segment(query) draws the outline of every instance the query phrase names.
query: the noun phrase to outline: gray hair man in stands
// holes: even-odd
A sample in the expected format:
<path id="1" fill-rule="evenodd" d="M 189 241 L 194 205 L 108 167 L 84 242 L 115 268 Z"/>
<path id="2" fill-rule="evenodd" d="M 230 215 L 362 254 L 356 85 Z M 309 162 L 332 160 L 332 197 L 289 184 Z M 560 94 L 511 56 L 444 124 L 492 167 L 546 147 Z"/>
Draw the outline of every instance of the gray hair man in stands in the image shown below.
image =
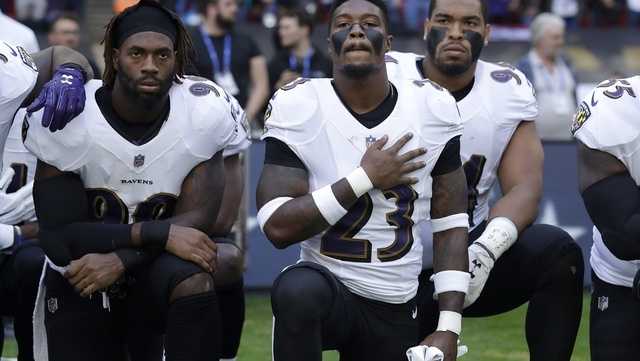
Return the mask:
<path id="1" fill-rule="evenodd" d="M 536 90 L 540 113 L 537 123 L 538 131 L 543 140 L 571 140 L 570 127 L 572 116 L 576 107 L 576 99 L 575 95 L 576 81 L 569 65 L 561 55 L 564 46 L 565 22 L 560 16 L 549 13 L 542 13 L 535 18 L 531 25 L 531 49 L 527 55 L 521 59 L 517 66 L 532 82 Z"/>

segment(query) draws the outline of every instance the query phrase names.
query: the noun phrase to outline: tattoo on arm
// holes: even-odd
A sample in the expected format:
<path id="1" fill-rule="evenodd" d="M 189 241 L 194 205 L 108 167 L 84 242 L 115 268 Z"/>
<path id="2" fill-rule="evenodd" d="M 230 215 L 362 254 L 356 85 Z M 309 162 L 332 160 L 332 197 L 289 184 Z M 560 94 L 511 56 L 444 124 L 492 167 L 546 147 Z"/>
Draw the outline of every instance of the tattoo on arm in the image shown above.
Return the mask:
<path id="1" fill-rule="evenodd" d="M 431 218 L 435 219 L 466 212 L 467 198 L 466 180 L 463 170 L 460 168 L 454 171 L 434 178 L 433 185 L 433 194 L 431 204 Z M 466 228 L 455 228 L 433 234 L 434 244 L 434 272 L 449 270 L 468 271 L 468 259 L 467 248 L 468 232 Z M 447 310 L 461 312 L 464 301 L 464 294 L 457 292 L 447 292 L 439 295 L 439 302 L 440 310 Z"/>

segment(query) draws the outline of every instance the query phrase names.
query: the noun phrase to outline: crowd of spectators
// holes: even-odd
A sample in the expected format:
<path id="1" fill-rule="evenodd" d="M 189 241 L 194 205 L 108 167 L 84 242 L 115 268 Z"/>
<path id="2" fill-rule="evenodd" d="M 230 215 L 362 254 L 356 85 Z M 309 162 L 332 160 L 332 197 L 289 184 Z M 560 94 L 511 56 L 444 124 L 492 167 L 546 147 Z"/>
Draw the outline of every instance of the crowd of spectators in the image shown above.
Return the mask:
<path id="1" fill-rule="evenodd" d="M 276 89 L 298 77 L 331 77 L 331 64 L 324 52 L 314 46 L 311 37 L 314 28 L 327 22 L 332 0 L 157 0 L 178 13 L 189 27 L 193 39 L 196 56 L 191 72 L 215 81 L 236 98 L 245 109 L 252 129 L 261 129 L 261 114 L 268 98 Z M 539 130 L 545 140 L 562 140 L 570 136 L 558 129 L 567 129 L 575 105 L 577 80 L 563 54 L 565 32 L 577 28 L 590 28 L 640 26 L 640 0 L 488 0 L 490 23 L 496 26 L 519 27 L 528 31 L 523 40 L 531 40 L 531 50 L 520 60 L 518 67 L 523 70 L 536 88 L 541 109 Z M 101 72 L 95 64 L 91 52 L 83 51 L 89 41 L 81 38 L 85 33 L 81 30 L 84 25 L 76 14 L 86 14 L 87 0 L 0 0 L 0 24 L 3 29 L 14 29 L 4 34 L 5 39 L 22 44 L 32 52 L 38 50 L 38 46 L 65 45 L 85 53 L 98 77 Z M 413 36 L 422 33 L 423 23 L 428 11 L 430 0 L 388 0 L 391 26 L 395 34 Z M 252 35 L 233 25 L 237 22 L 262 24 L 273 33 L 273 52 L 267 57 Z M 136 0 L 111 0 L 113 11 L 118 12 L 138 1 Z"/>
<path id="2" fill-rule="evenodd" d="M 0 10 L 5 14 L 15 18 L 20 22 L 26 25 L 37 32 L 47 32 L 50 25 L 62 14 L 82 14 L 85 1 L 81 0 L 0 0 Z"/>
<path id="3" fill-rule="evenodd" d="M 536 15 L 546 11 L 563 17 L 569 31 L 576 28 L 603 27 L 640 27 L 640 0 L 488 0 L 491 24 L 497 25 L 523 27 L 528 26 Z M 327 21 L 328 13 L 332 0 L 237 0 L 238 6 L 237 20 L 263 24 L 268 28 L 277 28 L 279 15 L 283 12 L 295 8 L 301 8 L 310 15 L 314 23 L 322 23 Z M 82 14 L 86 0 L 0 0 L 0 10 L 38 32 L 46 32 L 55 19 L 62 14 Z M 422 32 L 423 24 L 431 0 L 388 0 L 391 24 L 395 34 Z M 162 3 L 176 10 L 188 24 L 195 25 L 200 22 L 198 9 L 200 0 L 158 0 Z M 116 12 L 136 1 L 134 0 L 113 0 Z"/>
<path id="4" fill-rule="evenodd" d="M 640 26 L 640 0 L 488 0 L 491 24 L 510 26 L 529 26 L 534 17 L 541 13 L 548 12 L 558 15 L 564 19 L 569 30 L 579 27 L 609 27 Z M 293 7 L 299 7 L 304 9 L 314 17 L 316 22 L 325 22 L 328 17 L 328 10 L 331 4 L 331 0 L 240 0 L 239 15 L 241 19 L 251 22 L 261 22 L 268 28 L 275 28 L 278 14 L 285 9 Z M 387 0 L 389 5 L 390 20 L 397 33 L 407 33 L 422 32 L 423 22 L 428 10 L 430 0 Z M 174 7 L 185 18 L 193 18 L 198 0 L 163 0 L 164 3 Z"/>

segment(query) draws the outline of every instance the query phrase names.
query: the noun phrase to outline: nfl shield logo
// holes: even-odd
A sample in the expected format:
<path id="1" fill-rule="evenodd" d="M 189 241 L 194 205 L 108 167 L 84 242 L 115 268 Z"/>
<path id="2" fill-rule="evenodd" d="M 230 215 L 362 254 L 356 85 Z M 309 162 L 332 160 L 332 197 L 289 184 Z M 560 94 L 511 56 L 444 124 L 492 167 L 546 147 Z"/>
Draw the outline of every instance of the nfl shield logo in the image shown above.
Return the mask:
<path id="1" fill-rule="evenodd" d="M 58 309 L 58 305 L 57 298 L 49 298 L 47 301 L 47 307 L 50 313 L 55 313 Z"/>
<path id="2" fill-rule="evenodd" d="M 601 296 L 597 298 L 598 304 L 598 309 L 601 311 L 605 311 L 607 308 L 608 310 L 608 297 L 604 296 Z"/>
<path id="3" fill-rule="evenodd" d="M 371 136 L 366 137 L 365 142 L 366 140 L 366 146 L 367 148 L 371 146 L 372 144 L 376 142 L 377 139 L 374 137 L 370 135 Z"/>
<path id="4" fill-rule="evenodd" d="M 144 165 L 145 160 L 145 156 L 141 154 L 140 154 L 136 156 L 135 155 L 133 164 L 135 168 L 138 168 Z"/>

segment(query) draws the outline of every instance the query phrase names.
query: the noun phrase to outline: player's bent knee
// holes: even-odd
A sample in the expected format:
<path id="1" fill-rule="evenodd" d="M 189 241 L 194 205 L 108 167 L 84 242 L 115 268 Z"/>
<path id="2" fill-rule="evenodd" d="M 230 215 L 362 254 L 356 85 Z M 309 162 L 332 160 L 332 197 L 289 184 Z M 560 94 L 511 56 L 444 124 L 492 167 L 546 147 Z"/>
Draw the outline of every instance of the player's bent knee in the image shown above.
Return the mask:
<path id="1" fill-rule="evenodd" d="M 208 273 L 201 272 L 203 273 L 197 273 L 190 276 L 182 281 L 171 291 L 170 302 L 180 298 L 197 295 L 209 292 L 214 290 L 214 284 L 213 277 Z"/>
<path id="2" fill-rule="evenodd" d="M 550 243 L 554 246 L 555 252 L 558 256 L 572 261 L 572 263 L 577 263 L 582 264 L 582 254 L 581 249 L 569 233 L 558 227 L 547 225 L 539 225 L 543 231 Z"/>
<path id="3" fill-rule="evenodd" d="M 534 224 L 527 228 L 524 232 L 534 232 L 538 238 L 544 239 L 544 242 L 552 244 L 556 244 L 559 242 L 565 243 L 569 242 L 573 242 L 573 240 L 567 232 L 560 228 L 552 225 L 544 224 Z"/>
<path id="4" fill-rule="evenodd" d="M 544 255 L 540 258 L 550 263 L 543 269 L 560 269 L 562 274 L 578 276 L 581 282 L 584 267 L 582 251 L 580 247 L 567 232 L 560 228 L 554 226 L 541 224 L 533 226 L 537 236 L 546 244 Z M 564 272 L 567 268 L 570 272 Z M 553 277 L 558 277 L 558 274 Z"/>
<path id="5" fill-rule="evenodd" d="M 295 266 L 282 272 L 278 277 L 274 283 L 271 294 L 272 309 L 275 317 L 285 319 L 303 322 L 314 321 L 318 321 L 324 319 L 330 311 L 335 297 L 335 291 L 329 279 L 318 270 L 306 267 L 295 267 Z"/>
<path id="6" fill-rule="evenodd" d="M 244 257 L 243 253 L 236 245 L 228 243 L 218 243 L 217 269 L 214 275 L 214 279 L 216 287 L 222 287 L 237 283 L 242 279 L 244 268 Z"/>
<path id="7" fill-rule="evenodd" d="M 14 267 L 16 274 L 21 280 L 23 282 L 33 282 L 38 283 L 43 268 L 44 256 L 44 252 L 40 247 L 34 246 L 28 246 L 30 247 L 19 248 L 14 255 Z"/>
<path id="8" fill-rule="evenodd" d="M 522 241 L 529 243 L 526 247 L 530 250 L 532 254 L 540 254 L 544 253 L 543 258 L 548 258 L 556 254 L 564 249 L 570 248 L 574 246 L 578 247 L 576 243 L 569 233 L 558 227 L 544 224 L 536 224 L 527 228 L 520 236 L 518 242 Z"/>

